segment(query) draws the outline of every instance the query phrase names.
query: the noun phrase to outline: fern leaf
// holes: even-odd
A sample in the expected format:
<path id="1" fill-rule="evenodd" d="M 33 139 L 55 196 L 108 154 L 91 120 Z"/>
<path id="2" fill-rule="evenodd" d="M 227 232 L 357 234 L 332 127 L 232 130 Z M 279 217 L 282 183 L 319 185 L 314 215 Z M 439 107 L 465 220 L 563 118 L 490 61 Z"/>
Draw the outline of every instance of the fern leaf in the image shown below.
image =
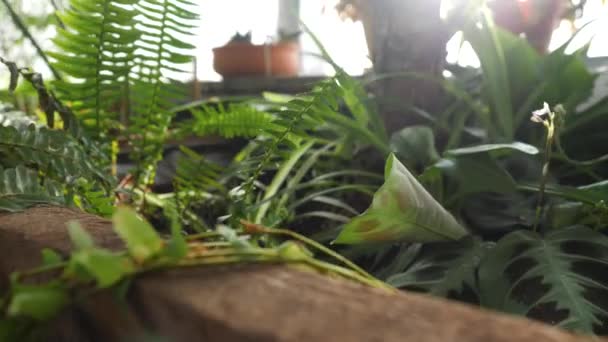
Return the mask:
<path id="1" fill-rule="evenodd" d="M 193 134 L 200 136 L 213 135 L 219 135 L 226 138 L 243 137 L 255 137 L 268 131 L 280 132 L 281 126 L 273 124 L 273 116 L 265 112 L 259 111 L 249 105 L 234 104 L 225 109 L 221 106 L 215 107 L 207 106 L 191 111 L 194 118 L 193 122 L 183 126 L 186 130 Z"/>
<path id="2" fill-rule="evenodd" d="M 167 75 L 181 69 L 184 63 L 189 63 L 192 59 L 190 52 L 195 47 L 183 41 L 192 37 L 192 33 L 184 34 L 177 33 L 181 29 L 195 27 L 194 22 L 199 16 L 192 11 L 188 10 L 184 4 L 174 0 L 141 0 L 134 6 L 141 18 L 137 23 L 137 28 L 142 34 L 136 42 L 137 49 L 135 53 L 135 67 L 130 76 L 133 83 L 134 94 L 133 99 L 133 111 L 129 124 L 129 135 L 135 139 L 130 142 L 134 149 L 131 157 L 137 166 L 134 175 L 134 185 L 143 184 L 147 185 L 153 182 L 156 165 L 162 157 L 164 138 L 175 113 L 169 110 L 173 103 L 182 95 L 181 89 L 172 84 L 172 80 Z"/>
<path id="3" fill-rule="evenodd" d="M 6 165 L 6 161 L 14 160 L 15 166 L 24 163 L 35 167 L 44 175 L 69 183 L 78 178 L 83 178 L 107 183 L 110 181 L 94 165 L 90 163 L 87 154 L 71 137 L 60 131 L 50 130 L 43 127 L 37 128 L 34 124 L 24 129 L 19 130 L 12 126 L 0 127 L 0 154 L 4 160 L 3 164 Z"/>
<path id="4" fill-rule="evenodd" d="M 46 203 L 50 203 L 60 205 L 65 203 L 62 188 L 59 184 L 47 179 L 43 184 L 39 184 L 37 172 L 22 166 L 17 166 L 16 168 L 4 169 L 0 166 L 0 212 L 3 211 L 15 212 L 37 204 Z"/>
<path id="5" fill-rule="evenodd" d="M 55 60 L 54 66 L 60 71 L 70 76 L 70 81 L 58 81 L 57 88 L 74 103 L 74 107 L 85 118 L 89 118 L 98 133 L 110 127 L 117 118 L 114 108 L 121 103 L 124 95 L 124 87 L 131 69 L 136 40 L 140 33 L 132 28 L 136 11 L 131 7 L 137 0 L 71 0 L 68 11 L 58 15 L 67 29 L 59 29 L 54 41 L 61 51 L 48 53 Z"/>
<path id="6" fill-rule="evenodd" d="M 551 231 L 544 237 L 529 231 L 517 231 L 502 238 L 483 260 L 479 270 L 479 277 L 482 305 L 490 308 L 543 320 L 567 329 L 583 333 L 593 333 L 596 328 L 604 329 L 608 323 L 608 307 L 604 299 L 608 291 L 608 284 L 603 276 L 608 268 L 608 239 L 605 235 L 581 226 Z"/>
<path id="7" fill-rule="evenodd" d="M 466 299 L 477 303 L 479 299 L 476 277 L 476 272 L 480 261 L 492 246 L 470 236 L 455 242 L 442 242 L 424 245 L 420 256 L 404 270 L 399 270 L 388 277 L 386 282 L 398 288 L 416 290 L 422 290 L 433 295 L 455 299 Z"/>

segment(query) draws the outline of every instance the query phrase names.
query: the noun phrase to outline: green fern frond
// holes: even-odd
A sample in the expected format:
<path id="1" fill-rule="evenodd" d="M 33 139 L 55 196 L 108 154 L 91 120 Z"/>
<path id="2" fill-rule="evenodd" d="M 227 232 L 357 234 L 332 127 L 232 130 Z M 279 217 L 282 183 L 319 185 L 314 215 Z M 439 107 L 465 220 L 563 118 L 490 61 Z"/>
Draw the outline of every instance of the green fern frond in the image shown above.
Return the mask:
<path id="1" fill-rule="evenodd" d="M 207 160 L 201 155 L 192 150 L 182 146 L 180 149 L 183 154 L 178 160 L 176 170 L 176 175 L 174 181 L 177 208 L 188 208 L 194 203 L 199 203 L 209 199 L 212 193 L 220 193 L 224 195 L 228 192 L 225 187 L 221 182 L 220 177 L 224 172 L 224 168 Z"/>
<path id="2" fill-rule="evenodd" d="M 52 130 L 42 127 L 38 128 L 33 124 L 25 129 L 21 130 L 11 126 L 0 126 L 0 154 L 3 158 L 3 162 L 5 166 L 12 161 L 16 166 L 22 163 L 37 168 L 43 175 L 69 183 L 80 178 L 108 183 L 109 181 L 89 160 L 87 154 L 77 142 L 63 132 Z"/>
<path id="3" fill-rule="evenodd" d="M 249 198 L 252 192 L 254 183 L 260 176 L 270 161 L 272 157 L 278 153 L 281 145 L 287 141 L 291 133 L 307 136 L 306 130 L 317 128 L 304 118 L 308 117 L 323 124 L 323 118 L 318 114 L 327 111 L 333 113 L 337 110 L 340 99 L 340 90 L 334 78 L 323 81 L 308 94 L 294 99 L 290 101 L 285 105 L 285 109 L 271 122 L 280 127 L 284 127 L 281 132 L 275 135 L 273 140 L 268 146 L 259 164 L 249 179 L 244 183 L 243 188 L 245 192 L 244 198 Z M 242 211 L 243 207 L 238 210 Z"/>
<path id="4" fill-rule="evenodd" d="M 89 182 L 83 179 L 78 180 L 70 193 L 70 196 L 72 192 L 75 197 L 71 199 L 77 206 L 90 213 L 105 217 L 110 217 L 113 213 L 115 208 L 113 198 L 104 191 L 96 186 L 96 184 Z"/>
<path id="5" fill-rule="evenodd" d="M 91 122 L 98 133 L 112 126 L 112 122 L 117 120 L 116 109 L 123 101 L 128 75 L 132 67 L 136 41 L 139 36 L 139 31 L 133 29 L 134 18 L 137 13 L 131 6 L 138 2 L 134 0 L 71 0 L 69 9 L 58 15 L 66 28 L 59 28 L 54 41 L 61 51 L 48 53 L 55 61 L 55 68 L 70 77 L 69 81 L 58 82 L 57 87 L 72 103 L 85 122 Z"/>
<path id="6" fill-rule="evenodd" d="M 183 154 L 178 160 L 176 170 L 175 182 L 181 186 L 183 190 L 196 190 L 203 191 L 218 190 L 225 192 L 225 187 L 219 181 L 220 175 L 224 174 L 224 168 L 216 164 L 209 161 L 201 155 L 186 147 L 181 146 L 180 150 Z"/>
<path id="7" fill-rule="evenodd" d="M 197 230 L 206 228 L 200 224 L 208 219 L 215 220 L 213 213 L 218 211 L 214 209 L 219 206 L 224 207 L 223 199 L 227 197 L 227 190 L 223 183 L 223 179 L 229 172 L 222 167 L 208 160 L 196 152 L 181 145 L 180 149 L 182 153 L 178 159 L 174 181 L 174 199 L 173 206 L 181 215 L 182 223 Z M 192 209 L 199 208 L 202 204 L 205 208 L 203 217 L 198 217 Z"/>
<path id="8" fill-rule="evenodd" d="M 187 30 L 196 27 L 194 22 L 199 16 L 186 8 L 196 6 L 186 1 L 174 0 L 141 0 L 134 6 L 140 16 L 136 27 L 142 34 L 136 42 L 135 66 L 130 76 L 133 83 L 132 89 L 134 96 L 132 96 L 133 112 L 130 116 L 129 129 L 133 151 L 131 157 L 137 166 L 134 175 L 135 186 L 142 184 L 148 185 L 153 181 L 156 165 L 162 157 L 164 138 L 175 113 L 169 110 L 179 98 L 184 96 L 181 89 L 174 85 L 168 75 L 183 72 L 184 64 L 192 61 L 191 51 L 195 48 L 184 41 L 192 38 L 193 34 Z"/>
<path id="9" fill-rule="evenodd" d="M 185 131 L 198 136 L 217 135 L 227 138 L 242 137 L 255 137 L 265 132 L 281 132 L 281 127 L 272 123 L 274 119 L 269 113 L 263 112 L 245 104 L 233 104 L 225 108 L 221 105 L 216 107 L 206 106 L 199 109 L 191 110 L 194 120 L 182 126 Z"/>
<path id="10" fill-rule="evenodd" d="M 29 169 L 20 165 L 15 168 L 4 169 L 0 165 L 0 211 L 7 211 L 11 212 L 18 211 L 31 206 L 43 203 L 50 203 L 60 205 L 65 203 L 62 186 L 51 180 L 47 180 L 39 184 L 38 174 L 35 170 Z"/>

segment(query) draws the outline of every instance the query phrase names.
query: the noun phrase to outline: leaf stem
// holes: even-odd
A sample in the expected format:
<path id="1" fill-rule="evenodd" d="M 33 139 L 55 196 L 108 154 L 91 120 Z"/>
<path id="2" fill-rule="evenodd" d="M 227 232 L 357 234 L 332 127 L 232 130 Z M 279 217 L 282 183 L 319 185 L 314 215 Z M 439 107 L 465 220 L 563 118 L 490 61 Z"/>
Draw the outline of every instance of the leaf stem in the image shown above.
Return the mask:
<path id="1" fill-rule="evenodd" d="M 555 132 L 554 115 L 553 113 L 549 113 L 549 118 L 543 123 L 547 129 L 547 135 L 545 145 L 545 151 L 543 161 L 542 173 L 540 181 L 539 189 L 539 193 L 536 210 L 536 215 L 535 222 L 533 227 L 533 231 L 536 232 L 538 228 L 543 212 L 544 206 L 544 198 L 545 190 L 548 178 L 549 169 L 552 149 Z"/>

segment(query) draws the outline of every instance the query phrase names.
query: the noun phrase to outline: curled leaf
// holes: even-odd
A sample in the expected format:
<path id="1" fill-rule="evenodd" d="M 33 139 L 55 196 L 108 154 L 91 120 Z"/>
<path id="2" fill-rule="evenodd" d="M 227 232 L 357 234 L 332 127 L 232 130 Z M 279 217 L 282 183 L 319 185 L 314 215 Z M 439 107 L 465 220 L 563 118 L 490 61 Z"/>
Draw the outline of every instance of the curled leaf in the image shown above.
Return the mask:
<path id="1" fill-rule="evenodd" d="M 366 212 L 355 218 L 345 226 L 335 241 L 336 243 L 351 244 L 366 242 L 391 242 L 398 241 L 423 242 L 449 240 L 457 240 L 469 233 L 433 198 L 398 159 L 392 153 L 388 158 L 385 168 L 385 182 L 375 194 L 371 205 Z"/>

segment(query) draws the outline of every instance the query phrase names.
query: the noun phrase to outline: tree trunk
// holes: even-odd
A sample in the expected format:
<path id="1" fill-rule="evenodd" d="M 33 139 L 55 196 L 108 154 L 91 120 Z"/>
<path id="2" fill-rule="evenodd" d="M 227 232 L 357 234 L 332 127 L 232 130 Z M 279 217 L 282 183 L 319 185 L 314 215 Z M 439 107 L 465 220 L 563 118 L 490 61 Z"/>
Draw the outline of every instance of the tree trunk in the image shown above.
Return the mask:
<path id="1" fill-rule="evenodd" d="M 447 30 L 440 17 L 440 8 L 441 0 L 358 0 L 357 5 L 358 13 L 363 22 L 375 73 L 381 75 L 414 72 L 434 78 L 441 78 L 446 55 L 446 44 L 449 38 Z M 440 108 L 442 91 L 438 83 L 402 76 L 379 81 L 373 91 L 378 99 L 387 130 L 393 132 L 411 124 L 417 123 L 417 119 L 407 107 L 412 105 L 426 110 L 432 113 Z"/>

